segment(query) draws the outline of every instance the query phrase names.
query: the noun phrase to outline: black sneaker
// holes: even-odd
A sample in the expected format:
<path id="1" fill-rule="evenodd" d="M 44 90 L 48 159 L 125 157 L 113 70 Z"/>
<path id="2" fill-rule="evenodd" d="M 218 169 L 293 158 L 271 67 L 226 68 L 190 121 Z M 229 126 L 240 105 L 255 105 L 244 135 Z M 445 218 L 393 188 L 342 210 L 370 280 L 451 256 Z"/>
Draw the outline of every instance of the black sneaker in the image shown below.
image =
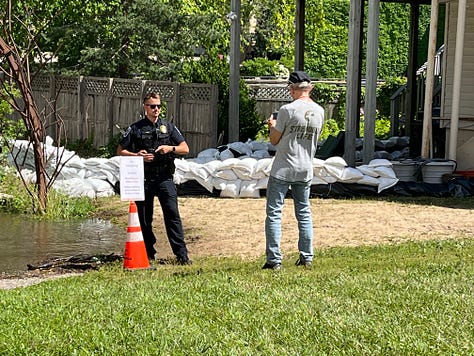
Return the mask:
<path id="1" fill-rule="evenodd" d="M 300 258 L 299 257 L 295 263 L 296 266 L 304 266 L 306 268 L 310 269 L 312 266 L 312 262 L 310 261 L 305 261 Z"/>
<path id="2" fill-rule="evenodd" d="M 178 257 L 176 261 L 178 265 L 192 265 L 193 261 L 188 258 L 184 258 Z"/>
<path id="3" fill-rule="evenodd" d="M 272 264 L 267 262 L 266 262 L 262 268 L 263 269 L 269 269 L 273 270 L 278 271 L 282 269 L 282 267 L 281 263 Z"/>

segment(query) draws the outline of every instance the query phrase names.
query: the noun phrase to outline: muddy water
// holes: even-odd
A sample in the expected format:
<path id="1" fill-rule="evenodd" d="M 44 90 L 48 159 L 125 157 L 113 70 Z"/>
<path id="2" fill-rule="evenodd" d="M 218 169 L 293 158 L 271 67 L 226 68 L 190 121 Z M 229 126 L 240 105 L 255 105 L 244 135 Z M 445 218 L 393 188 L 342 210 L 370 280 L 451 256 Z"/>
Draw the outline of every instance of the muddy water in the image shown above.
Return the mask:
<path id="1" fill-rule="evenodd" d="M 37 264 L 43 261 L 53 258 L 67 257 L 80 254 L 92 255 L 106 253 L 116 253 L 123 254 L 127 231 L 106 221 L 98 220 L 89 220 L 77 222 L 49 222 L 39 221 L 0 214 L 0 273 L 9 273 L 27 270 L 27 264 Z"/>

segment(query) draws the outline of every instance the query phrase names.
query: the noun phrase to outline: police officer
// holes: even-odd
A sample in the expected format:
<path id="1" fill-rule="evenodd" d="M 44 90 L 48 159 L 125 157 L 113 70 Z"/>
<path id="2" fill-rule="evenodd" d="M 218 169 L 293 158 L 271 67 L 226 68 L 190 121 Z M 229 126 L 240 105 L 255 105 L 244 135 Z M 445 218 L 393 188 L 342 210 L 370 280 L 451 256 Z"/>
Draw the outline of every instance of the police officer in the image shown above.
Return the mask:
<path id="1" fill-rule="evenodd" d="M 162 209 L 167 236 L 173 252 L 179 264 L 191 264 L 184 238 L 183 229 L 178 207 L 177 190 L 173 181 L 174 165 L 174 155 L 184 155 L 189 153 L 189 148 L 184 138 L 175 125 L 160 118 L 161 106 L 161 96 L 157 93 L 153 92 L 146 95 L 143 101 L 145 117 L 134 123 L 127 129 L 118 145 L 117 154 L 123 156 L 142 156 L 144 161 L 145 183 L 144 181 L 145 200 L 136 202 L 139 218 L 147 253 L 149 260 L 154 260 L 156 251 L 154 247 L 156 240 L 152 227 L 154 203 L 154 196 L 158 197 Z"/>

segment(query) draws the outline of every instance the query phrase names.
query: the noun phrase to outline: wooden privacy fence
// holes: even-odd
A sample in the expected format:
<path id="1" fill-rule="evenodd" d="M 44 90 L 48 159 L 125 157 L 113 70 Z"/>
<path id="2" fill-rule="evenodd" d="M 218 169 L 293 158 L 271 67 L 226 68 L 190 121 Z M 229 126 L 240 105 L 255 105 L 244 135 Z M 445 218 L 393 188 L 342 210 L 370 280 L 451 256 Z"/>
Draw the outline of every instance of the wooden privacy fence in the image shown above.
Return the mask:
<path id="1" fill-rule="evenodd" d="M 250 96 L 256 100 L 256 111 L 262 118 L 266 118 L 273 112 L 278 110 L 282 105 L 292 102 L 292 99 L 288 89 L 286 80 L 279 80 L 247 79 L 246 83 L 249 87 Z M 314 89 L 311 94 L 312 99 L 325 108 L 325 120 L 333 118 L 335 109 L 338 103 L 338 102 L 323 103 L 317 96 Z M 313 84 L 320 83 L 335 85 L 337 87 L 343 87 L 347 83 L 339 81 L 313 81 Z"/>
<path id="2" fill-rule="evenodd" d="M 92 139 L 95 148 L 105 146 L 120 132 L 120 128 L 124 129 L 143 115 L 142 98 L 148 93 L 155 91 L 160 93 L 164 106 L 163 111 L 167 119 L 175 123 L 185 137 L 190 149 L 190 158 L 208 147 L 215 147 L 217 143 L 217 112 L 218 90 L 217 85 L 197 84 L 187 84 L 174 82 L 86 77 L 37 76 L 32 83 L 33 92 L 39 111 L 45 113 L 47 134 L 54 138 L 58 137 L 65 138 L 70 142 Z M 57 120 L 61 120 L 64 124 L 64 132 L 56 132 L 57 125 L 52 124 Z"/>

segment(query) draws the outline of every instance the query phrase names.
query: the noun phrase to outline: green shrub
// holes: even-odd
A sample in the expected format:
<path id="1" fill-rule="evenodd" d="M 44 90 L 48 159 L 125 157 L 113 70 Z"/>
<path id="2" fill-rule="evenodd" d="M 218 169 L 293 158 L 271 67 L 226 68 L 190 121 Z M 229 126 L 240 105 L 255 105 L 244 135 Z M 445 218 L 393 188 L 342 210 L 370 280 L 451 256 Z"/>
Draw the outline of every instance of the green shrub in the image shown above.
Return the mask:
<path id="1" fill-rule="evenodd" d="M 30 215 L 35 218 L 56 221 L 63 220 L 80 219 L 88 217 L 95 211 L 94 201 L 87 197 L 70 197 L 54 189 L 50 189 L 48 193 L 47 209 L 45 214 L 34 214 L 33 207 L 37 205 L 33 203 L 33 199 L 37 199 L 36 195 L 33 197 L 29 194 L 15 170 L 11 167 L 0 177 L 0 191 L 8 194 L 9 198 L 4 199 L 0 207 L 0 211 L 5 213 Z M 30 185 L 30 190 L 34 192 L 36 187 Z"/>
<path id="2" fill-rule="evenodd" d="M 390 97 L 402 86 L 406 83 L 406 78 L 400 77 L 394 77 L 386 79 L 384 83 L 377 88 L 376 96 L 377 104 L 377 108 L 379 115 L 389 117 L 390 115 Z"/>
<path id="3" fill-rule="evenodd" d="M 261 77 L 265 76 L 276 77 L 282 77 L 286 78 L 289 74 L 289 69 L 283 65 L 280 61 L 274 60 L 269 60 L 265 58 L 256 58 L 244 61 L 241 65 L 240 70 L 241 75 L 244 76 Z"/>
<path id="4" fill-rule="evenodd" d="M 375 123 L 375 138 L 380 139 L 388 139 L 390 136 L 390 118 L 380 116 L 376 118 Z M 364 135 L 364 118 L 362 115 L 360 123 L 360 136 L 363 137 Z"/>

